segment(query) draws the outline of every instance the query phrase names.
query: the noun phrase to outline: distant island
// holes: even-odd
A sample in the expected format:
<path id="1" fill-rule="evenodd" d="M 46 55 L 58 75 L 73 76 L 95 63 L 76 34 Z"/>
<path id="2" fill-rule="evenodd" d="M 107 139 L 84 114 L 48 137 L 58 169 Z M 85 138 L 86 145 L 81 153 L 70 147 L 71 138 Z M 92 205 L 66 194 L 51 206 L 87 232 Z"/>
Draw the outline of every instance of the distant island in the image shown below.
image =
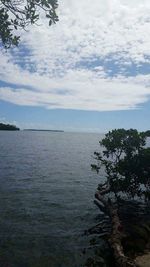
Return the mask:
<path id="1" fill-rule="evenodd" d="M 20 129 L 14 125 L 7 124 L 1 123 L 0 124 L 0 130 L 13 131 L 19 131 Z"/>
<path id="2" fill-rule="evenodd" d="M 65 132 L 62 130 L 55 130 L 41 129 L 24 129 L 24 131 L 36 131 L 49 132 Z"/>

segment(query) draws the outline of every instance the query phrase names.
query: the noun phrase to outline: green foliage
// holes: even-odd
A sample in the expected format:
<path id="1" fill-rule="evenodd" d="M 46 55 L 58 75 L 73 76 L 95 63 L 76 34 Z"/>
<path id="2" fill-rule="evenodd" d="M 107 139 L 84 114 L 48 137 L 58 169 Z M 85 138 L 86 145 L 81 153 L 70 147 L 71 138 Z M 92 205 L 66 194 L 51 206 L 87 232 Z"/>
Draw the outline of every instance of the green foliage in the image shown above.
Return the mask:
<path id="1" fill-rule="evenodd" d="M 145 133 L 147 137 L 150 137 L 150 130 L 147 130 Z"/>
<path id="2" fill-rule="evenodd" d="M 41 12 L 44 12 L 49 21 L 49 26 L 58 21 L 58 17 L 56 13 L 56 10 L 58 6 L 58 1 L 56 0 L 0 0 L 0 39 L 2 43 L 2 44 L 5 48 L 9 48 L 13 45 L 18 45 L 21 36 L 15 35 L 16 31 L 20 29 L 26 29 L 27 25 L 35 24 L 39 19 Z"/>
<path id="3" fill-rule="evenodd" d="M 104 149 L 102 153 L 96 152 L 94 154 L 98 164 L 92 164 L 92 168 L 98 172 L 103 165 L 106 173 L 106 182 L 109 187 L 111 192 L 115 193 L 116 196 L 121 196 L 123 193 L 129 197 L 141 197 L 150 198 L 150 147 L 146 147 L 146 142 L 147 132 L 139 132 L 133 129 L 128 130 L 122 129 L 115 130 L 108 132 L 105 136 L 105 138 L 100 141 L 100 144 Z"/>

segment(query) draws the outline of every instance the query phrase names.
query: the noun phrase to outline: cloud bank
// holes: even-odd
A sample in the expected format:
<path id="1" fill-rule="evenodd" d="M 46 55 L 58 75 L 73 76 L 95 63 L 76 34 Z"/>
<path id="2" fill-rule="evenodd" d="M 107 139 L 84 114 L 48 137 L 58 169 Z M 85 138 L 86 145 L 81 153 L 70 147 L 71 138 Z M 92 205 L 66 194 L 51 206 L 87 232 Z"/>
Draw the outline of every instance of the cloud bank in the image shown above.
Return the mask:
<path id="1" fill-rule="evenodd" d="M 39 23 L 40 27 L 31 27 L 28 32 L 21 33 L 22 42 L 19 47 L 7 52 L 1 51 L 0 78 L 0 99 L 19 105 L 34 106 L 40 106 L 50 109 L 60 108 L 65 109 L 92 110 L 102 111 L 135 109 L 150 99 L 150 87 L 149 89 L 150 75 L 147 73 L 144 74 L 145 66 L 149 66 L 150 56 L 150 4 L 149 0 L 127 1 L 129 0 L 96 0 L 91 4 L 91 0 L 61 0 L 58 11 L 60 20 L 55 26 L 49 28 L 47 20 L 43 17 Z M 137 70 L 136 76 L 132 71 L 135 67 Z"/>

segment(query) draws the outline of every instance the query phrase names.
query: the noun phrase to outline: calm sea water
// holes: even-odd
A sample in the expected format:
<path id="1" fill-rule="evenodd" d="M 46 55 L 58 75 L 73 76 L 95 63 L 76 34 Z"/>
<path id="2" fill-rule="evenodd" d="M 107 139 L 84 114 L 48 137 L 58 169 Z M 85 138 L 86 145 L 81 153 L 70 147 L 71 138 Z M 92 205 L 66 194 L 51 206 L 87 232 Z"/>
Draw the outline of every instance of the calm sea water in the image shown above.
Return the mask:
<path id="1" fill-rule="evenodd" d="M 83 234 L 85 230 L 94 225 L 96 216 L 99 214 L 98 208 L 94 206 L 93 202 L 95 190 L 99 181 L 99 177 L 91 171 L 90 165 L 93 161 L 92 156 L 94 151 L 98 149 L 101 136 L 97 134 L 59 133 L 46 132 L 0 132 L 0 267 L 79 267 L 83 266 L 85 260 L 82 251 L 85 247 L 89 246 L 88 240 Z"/>

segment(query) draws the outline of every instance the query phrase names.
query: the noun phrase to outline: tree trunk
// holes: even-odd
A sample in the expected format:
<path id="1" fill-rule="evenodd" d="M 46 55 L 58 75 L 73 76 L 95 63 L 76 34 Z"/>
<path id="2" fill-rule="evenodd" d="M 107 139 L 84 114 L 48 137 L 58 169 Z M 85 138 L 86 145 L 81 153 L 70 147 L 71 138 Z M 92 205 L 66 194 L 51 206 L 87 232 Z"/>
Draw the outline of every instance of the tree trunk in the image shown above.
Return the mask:
<path id="1" fill-rule="evenodd" d="M 96 205 L 100 208 L 100 210 L 108 215 L 109 215 L 111 222 L 112 229 L 111 234 L 109 240 L 110 245 L 113 251 L 114 257 L 116 264 L 117 267 L 137 267 L 136 263 L 132 260 L 125 256 L 122 244 L 122 239 L 124 236 L 123 232 L 123 228 L 120 221 L 118 214 L 118 208 L 115 202 L 114 204 L 108 197 L 104 196 L 109 192 L 109 188 L 106 187 L 105 189 L 103 186 L 101 190 L 99 185 L 98 190 L 95 195 L 96 200 L 94 201 Z"/>

